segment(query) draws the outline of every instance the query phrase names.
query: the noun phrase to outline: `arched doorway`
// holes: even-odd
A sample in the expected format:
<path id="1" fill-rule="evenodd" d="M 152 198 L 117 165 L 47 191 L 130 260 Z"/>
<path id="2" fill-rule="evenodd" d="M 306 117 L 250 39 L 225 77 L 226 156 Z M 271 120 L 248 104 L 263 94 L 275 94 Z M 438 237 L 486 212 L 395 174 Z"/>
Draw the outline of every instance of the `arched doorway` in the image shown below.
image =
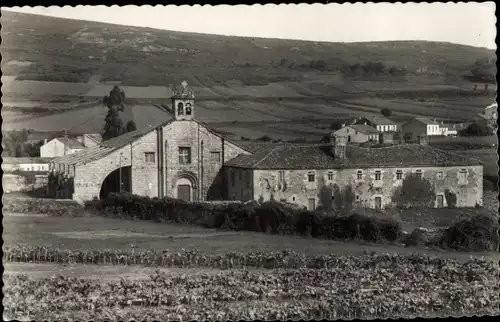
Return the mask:
<path id="1" fill-rule="evenodd" d="M 175 188 L 176 198 L 186 201 L 197 201 L 197 181 L 196 177 L 193 173 L 187 172 L 182 172 L 178 174 L 178 179 L 176 180 L 176 184 Z"/>
<path id="2" fill-rule="evenodd" d="M 101 186 L 99 197 L 101 199 L 106 198 L 110 193 L 117 192 L 131 192 L 131 166 L 125 166 L 127 167 L 122 167 L 115 170 L 108 174 L 104 180 Z M 120 182 L 122 187 L 120 188 Z M 119 179 L 121 175 L 121 180 Z"/>

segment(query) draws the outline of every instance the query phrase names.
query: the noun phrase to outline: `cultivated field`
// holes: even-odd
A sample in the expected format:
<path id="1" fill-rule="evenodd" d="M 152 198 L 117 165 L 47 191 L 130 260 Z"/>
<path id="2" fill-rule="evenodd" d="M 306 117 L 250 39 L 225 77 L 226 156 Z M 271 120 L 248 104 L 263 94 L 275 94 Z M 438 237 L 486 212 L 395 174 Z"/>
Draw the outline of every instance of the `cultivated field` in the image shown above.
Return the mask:
<path id="1" fill-rule="evenodd" d="M 5 130 L 25 128 L 43 132 L 58 128 L 86 132 L 101 130 L 106 110 L 77 104 L 101 98 L 108 93 L 114 84 L 120 85 L 129 99 L 133 114 L 138 127 L 148 125 L 153 120 L 169 118 L 147 104 L 169 104 L 170 86 L 186 79 L 195 92 L 197 100 L 196 118 L 206 123 L 225 122 L 249 122 L 238 131 L 228 128 L 226 132 L 236 132 L 236 136 L 258 137 L 266 135 L 276 138 L 309 138 L 313 136 L 308 130 L 296 132 L 283 130 L 279 122 L 286 121 L 299 124 L 302 119 L 324 120 L 342 115 L 362 115 L 379 114 L 382 107 L 392 108 L 394 114 L 468 120 L 494 99 L 496 93 L 482 94 L 483 84 L 471 83 L 464 78 L 476 59 L 495 56 L 494 51 L 484 49 L 444 43 L 420 42 L 389 42 L 344 44 L 204 35 L 111 25 L 7 12 L 2 13 L 2 44 L 3 100 L 10 108 L 3 112 Z M 350 75 L 345 73 L 345 66 L 380 60 L 387 68 L 405 66 L 408 71 L 407 76 L 375 75 Z M 327 67 L 319 69 L 310 64 L 319 60 L 324 61 Z M 263 122 L 277 122 L 276 126 L 259 126 Z M 30 43 L 35 50 L 26 51 L 24 43 Z M 416 72 L 423 66 L 427 67 L 427 73 Z M 478 92 L 473 91 L 474 85 L 478 85 Z M 58 110 L 50 115 L 50 110 Z"/>
<path id="2" fill-rule="evenodd" d="M 374 245 L 352 242 L 346 243 L 314 239 L 241 232 L 217 231 L 190 226 L 94 217 L 49 217 L 20 214 L 7 214 L 4 218 L 4 319 L 70 319 L 177 320 L 214 318 L 218 319 L 351 318 L 489 314 L 498 314 L 498 253 L 489 254 L 449 252 L 393 245 Z M 476 299 L 466 302 L 464 296 Z M 452 297 L 458 291 L 462 296 Z"/>

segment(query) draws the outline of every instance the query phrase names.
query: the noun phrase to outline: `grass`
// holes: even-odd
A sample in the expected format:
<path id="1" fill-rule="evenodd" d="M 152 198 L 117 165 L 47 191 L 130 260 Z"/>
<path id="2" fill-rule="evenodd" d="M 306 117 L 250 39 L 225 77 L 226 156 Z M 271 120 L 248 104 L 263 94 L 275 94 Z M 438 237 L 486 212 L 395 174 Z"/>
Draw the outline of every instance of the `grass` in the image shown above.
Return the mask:
<path id="1" fill-rule="evenodd" d="M 137 250 L 158 249 L 168 249 L 173 251 L 194 248 L 206 253 L 258 251 L 278 251 L 289 249 L 302 253 L 315 254 L 361 255 L 366 252 L 384 253 L 388 252 L 406 254 L 417 252 L 462 260 L 466 260 L 473 254 L 409 247 L 403 247 L 395 245 L 377 245 L 358 242 L 345 242 L 287 236 L 281 236 L 247 232 L 230 232 L 176 224 L 161 224 L 150 222 L 113 219 L 98 217 L 80 217 L 76 218 L 60 217 L 20 216 L 7 215 L 3 217 L 4 233 L 3 237 L 5 245 L 17 245 L 21 244 L 36 245 L 50 245 L 64 249 L 78 250 L 85 249 L 89 250 L 110 249 L 123 250 L 131 248 L 131 244 L 135 245 Z M 474 254 L 480 256 L 495 256 L 488 253 Z"/>

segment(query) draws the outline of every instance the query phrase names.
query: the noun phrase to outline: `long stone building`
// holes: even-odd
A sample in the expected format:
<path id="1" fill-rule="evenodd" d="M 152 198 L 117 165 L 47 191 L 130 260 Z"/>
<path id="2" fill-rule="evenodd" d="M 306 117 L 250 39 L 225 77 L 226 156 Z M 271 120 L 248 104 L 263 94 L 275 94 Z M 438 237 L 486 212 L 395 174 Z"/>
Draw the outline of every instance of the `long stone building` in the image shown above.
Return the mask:
<path id="1" fill-rule="evenodd" d="M 354 185 L 356 193 L 356 202 L 368 207 L 382 208 L 390 204 L 391 192 L 400 184 L 407 173 L 414 172 L 428 179 L 436 185 L 436 207 L 447 206 L 443 195 L 445 188 L 457 194 L 457 207 L 472 207 L 477 204 L 482 205 L 482 166 L 481 162 L 430 147 L 424 144 L 402 145 L 376 149 L 355 147 L 348 144 L 346 138 L 340 137 L 332 138 L 332 142 L 320 145 L 302 144 L 271 144 L 230 140 L 195 119 L 195 96 L 184 81 L 182 90 L 174 92 L 172 98 L 172 119 L 119 136 L 70 155 L 54 159 L 50 165 L 51 170 L 73 180 L 72 198 L 80 202 L 106 196 L 109 192 L 126 191 L 136 194 L 153 197 L 167 196 L 192 201 L 215 200 L 284 200 L 313 208 L 319 206 L 318 192 L 322 184 Z"/>

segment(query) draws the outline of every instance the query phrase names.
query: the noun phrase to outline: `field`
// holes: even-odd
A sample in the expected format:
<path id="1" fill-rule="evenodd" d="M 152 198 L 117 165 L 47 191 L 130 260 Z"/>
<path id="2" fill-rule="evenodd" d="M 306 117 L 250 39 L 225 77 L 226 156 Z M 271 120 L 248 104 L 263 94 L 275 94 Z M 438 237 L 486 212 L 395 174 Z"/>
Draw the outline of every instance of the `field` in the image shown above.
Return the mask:
<path id="1" fill-rule="evenodd" d="M 444 251 L 385 245 L 340 242 L 336 241 L 272 235 L 248 232 L 221 231 L 185 225 L 167 224 L 160 224 L 148 222 L 90 217 L 67 218 L 63 217 L 29 216 L 23 215 L 7 214 L 4 218 L 4 241 L 6 245 L 51 245 L 70 250 L 104 250 L 108 249 L 119 250 L 130 250 L 132 243 L 137 251 L 156 250 L 168 249 L 175 252 L 184 249 L 196 249 L 204 253 L 215 254 L 221 252 L 238 252 L 244 250 L 250 252 L 271 252 L 289 249 L 302 253 L 313 255 L 335 254 L 340 255 L 360 255 L 367 251 L 379 253 L 390 252 L 404 254 L 419 252 L 463 260 L 469 258 L 470 254 L 457 252 L 448 253 Z M 495 256 L 491 254 L 476 254 L 480 255 Z"/>
<path id="2" fill-rule="evenodd" d="M 484 176 L 493 177 L 498 177 L 498 160 L 499 158 L 497 149 L 480 149 L 478 150 L 460 150 L 453 152 L 467 157 L 478 159 L 484 163 L 483 174 Z"/>
<path id="3" fill-rule="evenodd" d="M 197 100 L 196 118 L 208 124 L 229 123 L 226 127 L 220 124 L 218 129 L 240 136 L 253 137 L 270 136 L 274 139 L 318 138 L 323 134 L 313 129 L 300 128 L 303 119 L 327 120 L 346 115 L 362 115 L 379 114 L 382 107 L 390 107 L 395 115 L 427 116 L 442 119 L 468 120 L 495 99 L 495 92 L 482 93 L 483 84 L 469 82 L 466 77 L 477 58 L 496 57 L 492 50 L 445 43 L 422 42 L 328 43 L 206 35 L 176 32 L 29 15 L 2 11 L 2 100 L 8 108 L 2 111 L 4 130 L 24 128 L 42 132 L 64 129 L 78 133 L 101 131 L 106 110 L 85 103 L 101 99 L 117 83 L 128 96 L 128 103 L 138 127 L 171 117 L 149 105 L 156 104 L 169 104 L 170 86 L 186 79 L 195 92 Z M 345 73 L 345 66 L 379 60 L 388 68 L 406 66 L 408 72 L 406 76 L 377 75 L 354 76 Z M 319 60 L 326 62 L 326 68 L 317 69 L 310 63 Z M 424 75 L 416 71 L 424 65 L 429 70 Z M 33 50 L 26 50 L 24 43 L 30 43 Z M 263 125 L 259 122 L 275 122 Z M 290 122 L 283 128 L 283 122 Z M 475 84 L 479 90 L 473 91 Z"/>
<path id="4" fill-rule="evenodd" d="M 377 245 L 250 233 L 211 230 L 191 226 L 95 217 L 51 217 L 29 214 L 6 214 L 3 219 L 4 231 L 4 319 L 91 319 L 178 320 L 215 318 L 219 319 L 350 318 L 490 314 L 498 314 L 498 266 L 494 263 L 500 259 L 497 253 L 465 253 L 392 245 Z M 465 302 L 464 297 L 476 299 Z M 453 297 L 460 290 L 461 297 Z M 26 245 L 15 250 L 15 245 Z M 81 252 L 89 254 L 82 257 Z"/>

